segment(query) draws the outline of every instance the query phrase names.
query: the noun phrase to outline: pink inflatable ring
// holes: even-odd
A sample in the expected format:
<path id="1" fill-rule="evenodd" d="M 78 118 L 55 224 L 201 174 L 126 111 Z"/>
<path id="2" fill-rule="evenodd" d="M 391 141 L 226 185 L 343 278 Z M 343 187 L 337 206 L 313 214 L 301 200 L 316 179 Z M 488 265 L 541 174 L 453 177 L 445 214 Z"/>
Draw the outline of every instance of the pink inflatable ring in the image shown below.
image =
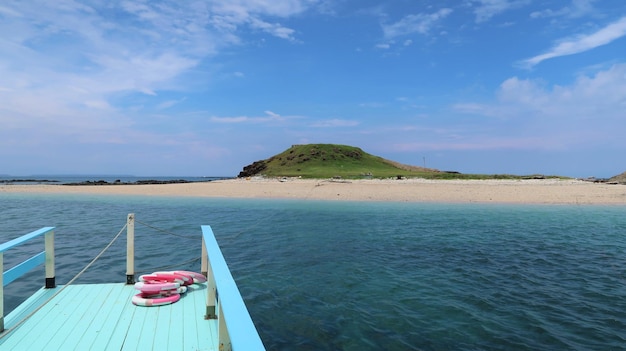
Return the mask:
<path id="1" fill-rule="evenodd" d="M 180 299 L 180 294 L 177 293 L 167 296 L 158 295 L 162 297 L 151 297 L 151 295 L 145 295 L 141 293 L 140 294 L 134 295 L 132 299 L 132 304 L 139 306 L 146 306 L 146 307 L 167 305 L 176 302 Z"/>
<path id="2" fill-rule="evenodd" d="M 193 278 L 194 283 L 203 283 L 207 281 L 207 279 L 203 274 L 195 272 L 187 271 L 175 271 L 172 273 L 179 274 L 184 274 L 189 276 Z"/>
<path id="3" fill-rule="evenodd" d="M 159 294 L 165 292 L 176 291 L 180 287 L 179 283 L 170 282 L 158 283 L 154 283 L 138 282 L 134 284 L 134 288 L 140 291 L 145 294 Z"/>

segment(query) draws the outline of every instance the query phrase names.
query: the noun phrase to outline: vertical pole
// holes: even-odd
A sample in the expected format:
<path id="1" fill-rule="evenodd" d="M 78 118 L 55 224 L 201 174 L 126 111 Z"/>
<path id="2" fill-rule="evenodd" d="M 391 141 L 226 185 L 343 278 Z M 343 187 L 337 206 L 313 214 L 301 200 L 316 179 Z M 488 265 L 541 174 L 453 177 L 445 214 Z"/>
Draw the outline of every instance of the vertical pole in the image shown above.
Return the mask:
<path id="1" fill-rule="evenodd" d="M 135 219 L 134 213 L 130 213 L 127 217 L 127 257 L 126 280 L 126 284 L 135 284 L 134 276 L 135 272 L 134 261 L 134 217 Z"/>
<path id="2" fill-rule="evenodd" d="M 4 273 L 3 262 L 3 252 L 0 252 L 0 332 L 4 331 L 4 293 L 3 289 L 4 285 L 3 278 Z"/>
<path id="3" fill-rule="evenodd" d="M 204 238 L 203 236 L 202 238 L 201 259 L 201 274 L 202 274 L 206 277 L 208 277 L 208 255 L 206 245 Z"/>
<path id="4" fill-rule="evenodd" d="M 50 231 L 45 233 L 44 242 L 45 240 L 45 289 L 56 288 L 55 275 L 55 263 L 54 240 L 54 231 Z"/>
<path id="5" fill-rule="evenodd" d="M 201 270 L 201 273 L 207 277 L 207 289 L 206 310 L 205 319 L 216 319 L 216 283 L 213 275 L 211 271 L 211 267 L 210 262 L 208 256 L 208 252 L 206 248 L 206 244 L 203 236 L 202 243 Z"/>
<path id="6" fill-rule="evenodd" d="M 224 317 L 222 308 L 221 303 L 218 303 L 219 316 L 218 317 L 218 340 L 219 350 L 231 351 L 231 344 L 229 335 L 228 331 Z"/>

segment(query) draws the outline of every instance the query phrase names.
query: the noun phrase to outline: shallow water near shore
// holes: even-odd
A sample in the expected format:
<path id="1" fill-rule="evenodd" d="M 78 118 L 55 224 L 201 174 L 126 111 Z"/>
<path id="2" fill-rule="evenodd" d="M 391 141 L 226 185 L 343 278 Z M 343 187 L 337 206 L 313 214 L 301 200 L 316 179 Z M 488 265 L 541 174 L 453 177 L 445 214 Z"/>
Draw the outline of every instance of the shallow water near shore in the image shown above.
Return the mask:
<path id="1" fill-rule="evenodd" d="M 56 226 L 57 283 L 64 284 L 79 271 L 124 227 L 127 213 L 135 213 L 137 220 L 163 230 L 158 231 L 140 223 L 136 225 L 136 266 L 139 274 L 170 266 L 182 269 L 199 270 L 201 224 L 211 225 L 267 350 L 562 350 L 623 349 L 626 338 L 626 206 L 500 205 L 346 202 L 296 200 L 221 199 L 121 196 L 9 194 L 0 196 L 0 243 L 45 226 Z M 123 236 L 76 283 L 125 282 L 125 241 Z M 5 313 L 41 286 L 44 272 L 40 269 L 5 288 Z M 10 251 L 5 254 L 5 269 L 27 256 Z M 26 245 L 23 251 L 29 254 L 40 251 L 42 245 Z"/>

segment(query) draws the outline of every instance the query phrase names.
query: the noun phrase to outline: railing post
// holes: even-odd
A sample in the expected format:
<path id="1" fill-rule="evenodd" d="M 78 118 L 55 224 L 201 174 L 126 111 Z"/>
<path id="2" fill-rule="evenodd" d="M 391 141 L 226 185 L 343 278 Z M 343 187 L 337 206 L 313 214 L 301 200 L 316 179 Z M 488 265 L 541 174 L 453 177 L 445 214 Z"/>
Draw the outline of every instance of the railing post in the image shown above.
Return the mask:
<path id="1" fill-rule="evenodd" d="M 56 288 L 55 275 L 55 263 L 54 240 L 54 231 L 49 231 L 44 235 L 45 257 L 45 289 Z"/>
<path id="2" fill-rule="evenodd" d="M 0 332 L 4 331 L 4 293 L 3 289 L 4 285 L 4 281 L 3 276 L 4 276 L 3 261 L 3 252 L 0 252 Z"/>
<path id="3" fill-rule="evenodd" d="M 214 276 L 212 272 L 205 241 L 203 236 L 202 241 L 201 270 L 201 273 L 207 277 L 207 291 L 206 310 L 205 319 L 217 319 L 216 310 L 216 284 Z"/>
<path id="4" fill-rule="evenodd" d="M 231 351 L 232 347 L 230 339 L 221 304 L 218 301 L 218 309 L 219 313 L 218 320 L 218 340 L 219 350 Z"/>
<path id="5" fill-rule="evenodd" d="M 201 259 L 201 274 L 202 274 L 206 277 L 208 277 L 208 255 L 206 245 L 204 238 L 203 236 L 202 238 Z"/>
<path id="6" fill-rule="evenodd" d="M 134 220 L 135 216 L 133 212 L 127 215 L 127 257 L 126 280 L 126 284 L 135 284 L 134 273 L 135 275 L 134 266 Z"/>

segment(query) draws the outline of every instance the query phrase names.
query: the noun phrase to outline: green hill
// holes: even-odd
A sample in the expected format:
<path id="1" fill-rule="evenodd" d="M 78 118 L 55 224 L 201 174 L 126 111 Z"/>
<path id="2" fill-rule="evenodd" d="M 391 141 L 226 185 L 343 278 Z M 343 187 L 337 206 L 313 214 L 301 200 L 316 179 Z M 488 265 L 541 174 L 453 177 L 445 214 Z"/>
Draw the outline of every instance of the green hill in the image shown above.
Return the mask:
<path id="1" fill-rule="evenodd" d="M 532 179 L 555 178 L 568 178 L 559 176 L 529 175 L 523 176 L 504 174 L 494 174 L 490 175 L 478 174 L 463 174 L 458 172 L 444 171 L 402 164 L 369 154 L 357 147 L 332 144 L 307 144 L 303 145 L 294 145 L 283 152 L 264 160 L 257 161 L 243 168 L 238 177 L 264 176 L 273 177 L 329 178 L 338 177 L 350 179 L 363 178 L 397 178 L 401 177 L 412 178 L 441 179 Z"/>
<path id="2" fill-rule="evenodd" d="M 240 172 L 239 177 L 246 177 L 260 175 L 271 177 L 285 176 L 290 177 L 299 176 L 305 178 L 328 178 L 332 177 L 353 178 L 373 177 L 378 178 L 397 177 L 401 176 L 408 177 L 431 177 L 440 171 L 421 167 L 405 165 L 378 157 L 367 153 L 357 147 L 331 144 L 307 144 L 305 145 L 294 145 L 283 152 L 264 160 L 257 161 L 247 166 Z"/>

